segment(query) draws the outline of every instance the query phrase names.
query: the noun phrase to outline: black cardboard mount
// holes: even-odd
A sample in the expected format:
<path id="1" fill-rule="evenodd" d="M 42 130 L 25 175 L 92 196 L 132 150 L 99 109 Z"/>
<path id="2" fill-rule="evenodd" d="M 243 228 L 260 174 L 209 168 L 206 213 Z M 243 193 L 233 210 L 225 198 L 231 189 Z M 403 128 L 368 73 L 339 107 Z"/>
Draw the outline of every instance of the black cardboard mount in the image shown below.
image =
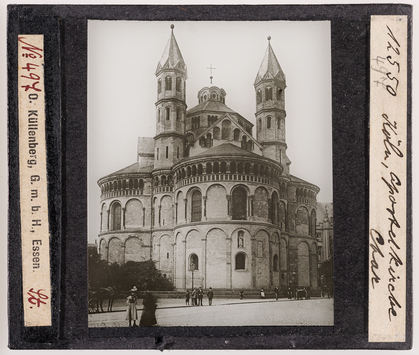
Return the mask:
<path id="1" fill-rule="evenodd" d="M 45 68 L 47 127 L 47 156 L 53 299 L 52 307 L 53 327 L 28 327 L 23 326 L 19 193 L 19 184 L 9 184 L 9 345 L 12 349 L 85 349 L 141 348 L 146 349 L 320 349 L 407 349 L 412 347 L 411 165 L 411 58 L 412 6 L 398 4 L 364 5 L 306 5 L 186 6 L 98 6 L 70 5 L 12 5 L 8 6 L 9 181 L 19 181 L 19 170 L 17 90 L 17 34 L 45 34 Z M 260 21 L 279 20 L 302 21 L 331 21 L 333 117 L 334 265 L 334 327 L 208 327 L 102 328 L 89 329 L 87 323 L 87 134 L 87 23 L 89 19 L 105 20 L 204 21 Z M 369 343 L 367 330 L 368 314 L 368 244 L 369 84 L 369 43 L 371 15 L 408 15 L 408 59 L 408 114 L 407 263 L 407 304 L 406 341 L 402 343 Z"/>

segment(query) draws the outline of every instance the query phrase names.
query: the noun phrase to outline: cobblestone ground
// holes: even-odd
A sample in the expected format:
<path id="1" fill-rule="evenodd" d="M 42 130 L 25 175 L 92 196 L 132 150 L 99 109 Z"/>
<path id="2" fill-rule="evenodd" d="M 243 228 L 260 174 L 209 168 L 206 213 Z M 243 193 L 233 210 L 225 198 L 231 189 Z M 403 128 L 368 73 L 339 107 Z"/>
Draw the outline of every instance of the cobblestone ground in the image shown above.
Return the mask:
<path id="1" fill-rule="evenodd" d="M 211 308 L 206 301 L 205 306 L 185 306 L 183 300 L 172 300 L 164 299 L 159 301 L 156 315 L 158 326 L 241 326 L 245 325 L 272 326 L 333 326 L 333 299 L 316 298 L 309 300 L 292 300 L 282 299 L 278 301 L 272 300 L 237 300 L 215 299 Z M 114 306 L 115 311 L 111 312 L 89 314 L 89 327 L 127 327 L 129 322 L 125 320 L 125 310 L 121 304 Z M 141 306 L 139 306 L 138 316 L 141 317 Z"/>

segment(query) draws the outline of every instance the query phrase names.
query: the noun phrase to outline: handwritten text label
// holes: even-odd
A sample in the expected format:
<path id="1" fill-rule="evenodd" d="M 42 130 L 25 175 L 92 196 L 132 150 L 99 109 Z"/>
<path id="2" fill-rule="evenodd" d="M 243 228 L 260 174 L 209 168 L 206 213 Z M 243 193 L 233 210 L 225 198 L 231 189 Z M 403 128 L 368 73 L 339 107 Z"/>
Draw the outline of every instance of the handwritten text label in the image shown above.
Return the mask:
<path id="1" fill-rule="evenodd" d="M 407 120 L 407 16 L 371 16 L 370 84 L 370 190 L 369 253 L 369 342 L 405 342 L 406 306 L 406 160 Z"/>

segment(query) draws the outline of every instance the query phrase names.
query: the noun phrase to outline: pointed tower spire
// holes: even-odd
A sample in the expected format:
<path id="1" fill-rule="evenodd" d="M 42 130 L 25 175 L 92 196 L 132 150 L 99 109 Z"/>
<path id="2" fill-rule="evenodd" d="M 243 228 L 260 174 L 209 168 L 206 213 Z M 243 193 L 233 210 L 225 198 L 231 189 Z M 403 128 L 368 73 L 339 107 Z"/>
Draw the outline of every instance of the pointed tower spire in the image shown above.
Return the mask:
<path id="1" fill-rule="evenodd" d="M 170 38 L 167 44 L 160 60 L 157 67 L 155 75 L 159 75 L 160 71 L 166 69 L 176 69 L 183 73 L 186 77 L 187 73 L 187 69 L 180 50 L 175 37 L 173 29 L 174 29 L 174 25 L 172 23 L 171 28 L 172 29 Z"/>
<path id="2" fill-rule="evenodd" d="M 270 43 L 271 38 L 272 37 L 268 36 L 268 46 L 263 59 L 259 70 L 256 77 L 254 85 L 257 85 L 261 80 L 277 79 L 285 82 L 285 75 L 282 70 L 273 50 Z"/>
<path id="3" fill-rule="evenodd" d="M 266 51 L 255 80 L 254 85 L 256 93 L 256 113 L 255 113 L 257 125 L 257 140 L 263 145 L 263 156 L 277 161 L 284 167 L 284 174 L 289 174 L 289 166 L 291 162 L 288 158 L 286 153 L 285 120 L 286 115 L 285 106 L 285 92 L 286 84 L 285 75 L 281 68 L 270 43 L 271 38 L 269 35 L 268 40 L 268 47 Z"/>
<path id="4" fill-rule="evenodd" d="M 187 69 L 173 32 L 174 26 L 172 23 L 170 38 L 165 48 L 156 70 L 157 84 L 156 118 L 155 155 L 154 165 L 156 169 L 169 168 L 177 161 L 183 158 L 186 110 L 187 106 L 185 101 L 186 95 L 186 89 Z"/>

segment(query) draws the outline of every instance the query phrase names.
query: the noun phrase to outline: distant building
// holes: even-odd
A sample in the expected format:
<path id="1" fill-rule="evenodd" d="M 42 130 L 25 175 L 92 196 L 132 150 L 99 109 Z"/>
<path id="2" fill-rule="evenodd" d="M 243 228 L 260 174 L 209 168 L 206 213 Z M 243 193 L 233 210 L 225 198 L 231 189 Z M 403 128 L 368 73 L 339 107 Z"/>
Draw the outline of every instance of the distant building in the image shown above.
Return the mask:
<path id="1" fill-rule="evenodd" d="M 317 223 L 316 230 L 318 245 L 318 260 L 319 264 L 331 259 L 333 256 L 333 203 L 325 203 L 317 202 Z"/>
<path id="2" fill-rule="evenodd" d="M 318 240 L 316 232 L 318 187 L 290 174 L 290 161 L 286 154 L 285 125 L 286 121 L 285 100 L 286 79 L 269 41 L 267 49 L 254 83 L 256 108 L 256 137 L 253 136 L 253 124 L 238 113 L 226 106 L 226 91 L 214 86 L 202 88 L 197 94 L 198 104 L 188 110 L 185 100 L 187 69 L 172 28 L 171 36 L 156 69 L 156 106 L 156 137 L 138 139 L 138 161 L 125 168 L 103 177 L 98 182 L 101 189 L 101 229 L 97 239 L 100 256 L 110 263 L 123 263 L 129 261 L 154 260 L 158 269 L 172 280 L 177 289 L 191 288 L 193 276 L 195 285 L 215 289 L 258 289 L 279 286 L 284 289 L 290 285 L 318 287 Z"/>

